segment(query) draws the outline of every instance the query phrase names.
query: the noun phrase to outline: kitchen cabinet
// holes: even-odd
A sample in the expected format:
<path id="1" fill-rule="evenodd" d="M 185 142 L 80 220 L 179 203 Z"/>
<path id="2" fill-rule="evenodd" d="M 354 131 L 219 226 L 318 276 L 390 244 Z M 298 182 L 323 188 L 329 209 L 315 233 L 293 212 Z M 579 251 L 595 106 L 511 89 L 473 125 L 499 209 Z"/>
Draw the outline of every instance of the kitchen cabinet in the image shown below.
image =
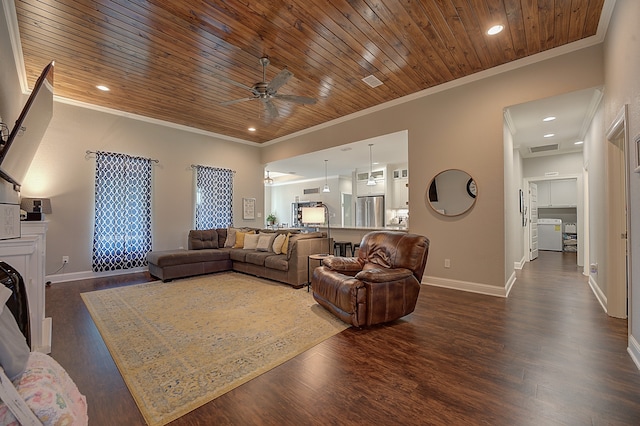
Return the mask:
<path id="1" fill-rule="evenodd" d="M 408 208 L 408 179 L 404 179 L 394 179 L 393 181 L 391 199 L 391 205 L 388 207 L 395 208 L 401 208 L 405 209 Z"/>
<path id="2" fill-rule="evenodd" d="M 538 191 L 538 207 L 575 207 L 577 204 L 577 179 L 558 179 L 554 180 L 540 181 L 536 182 Z"/>

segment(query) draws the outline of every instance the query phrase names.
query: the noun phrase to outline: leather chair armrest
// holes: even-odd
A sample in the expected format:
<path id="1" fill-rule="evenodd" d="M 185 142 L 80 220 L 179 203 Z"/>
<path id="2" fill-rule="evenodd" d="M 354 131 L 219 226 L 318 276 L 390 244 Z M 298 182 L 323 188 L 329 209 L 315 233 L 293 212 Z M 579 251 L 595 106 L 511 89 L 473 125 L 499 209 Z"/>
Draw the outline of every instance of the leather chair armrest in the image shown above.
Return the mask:
<path id="1" fill-rule="evenodd" d="M 362 281 L 373 283 L 381 283 L 392 282 L 402 280 L 413 275 L 411 270 L 404 268 L 396 268 L 392 269 L 382 268 L 373 268 L 371 269 L 363 270 L 355 275 L 355 278 Z"/>
<path id="2" fill-rule="evenodd" d="M 348 275 L 353 275 L 358 272 L 362 271 L 362 265 L 358 258 L 350 257 L 328 257 L 323 260 L 323 265 L 329 269 L 338 272 L 344 273 Z"/>

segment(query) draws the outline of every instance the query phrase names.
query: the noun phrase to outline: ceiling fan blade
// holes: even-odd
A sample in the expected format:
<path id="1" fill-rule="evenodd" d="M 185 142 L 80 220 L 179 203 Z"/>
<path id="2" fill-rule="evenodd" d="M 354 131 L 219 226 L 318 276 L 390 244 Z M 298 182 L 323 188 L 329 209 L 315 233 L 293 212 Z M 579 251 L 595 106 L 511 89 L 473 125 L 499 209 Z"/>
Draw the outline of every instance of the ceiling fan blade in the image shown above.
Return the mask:
<path id="1" fill-rule="evenodd" d="M 276 106 L 272 103 L 270 99 L 264 99 L 263 102 L 265 106 L 267 112 L 267 116 L 271 119 L 279 117 L 279 113 Z"/>
<path id="2" fill-rule="evenodd" d="M 282 86 L 287 83 L 290 78 L 293 77 L 293 73 L 285 69 L 277 74 L 272 81 L 268 84 L 267 89 L 270 93 L 274 93 Z"/>
<path id="3" fill-rule="evenodd" d="M 258 98 L 252 97 L 250 98 L 245 98 L 233 100 L 222 102 L 218 105 L 229 106 L 227 105 L 232 105 L 238 103 L 253 100 Z"/>
<path id="4" fill-rule="evenodd" d="M 274 98 L 301 104 L 309 105 L 317 103 L 317 99 L 308 97 L 292 95 L 285 95 L 275 94 Z"/>
<path id="5" fill-rule="evenodd" d="M 210 74 L 216 78 L 224 82 L 231 84 L 249 91 L 253 91 L 253 88 L 244 84 L 235 81 L 221 75 L 214 73 Z"/>

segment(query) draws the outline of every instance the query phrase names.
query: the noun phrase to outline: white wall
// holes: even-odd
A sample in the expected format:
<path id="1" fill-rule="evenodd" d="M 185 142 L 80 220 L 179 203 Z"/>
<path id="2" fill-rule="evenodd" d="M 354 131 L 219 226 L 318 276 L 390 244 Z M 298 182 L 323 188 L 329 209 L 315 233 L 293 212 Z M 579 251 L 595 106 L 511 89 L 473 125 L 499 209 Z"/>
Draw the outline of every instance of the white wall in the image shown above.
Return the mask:
<path id="1" fill-rule="evenodd" d="M 227 141 L 93 110 L 56 102 L 54 106 L 54 116 L 37 153 L 23 185 L 22 196 L 51 197 L 52 214 L 46 216 L 50 223 L 47 238 L 47 274 L 51 274 L 59 268 L 63 254 L 70 257 L 70 262 L 62 272 L 69 279 L 86 275 L 91 270 L 94 200 L 95 156 L 87 156 L 84 151 L 110 151 L 160 160 L 153 167 L 153 208 L 152 212 L 153 250 L 162 250 L 186 247 L 188 230 L 193 228 L 193 173 L 190 164 L 198 164 L 235 170 L 234 183 L 234 225 L 262 226 L 264 217 L 251 221 L 242 221 L 242 197 L 256 198 L 257 211 L 261 213 L 264 202 L 263 179 L 258 147 Z M 54 282 L 62 277 L 52 277 Z"/>
<path id="2" fill-rule="evenodd" d="M 523 163 L 519 150 L 513 148 L 513 136 L 510 131 L 507 124 L 505 122 L 503 133 L 505 166 L 504 164 L 505 186 L 504 203 L 505 226 L 505 278 L 509 284 L 515 280 L 515 269 L 521 268 L 525 261 L 524 242 L 524 235 L 525 229 L 522 225 L 522 214 L 520 211 L 520 191 L 524 191 L 522 175 Z"/>
<path id="3" fill-rule="evenodd" d="M 559 174 L 555 178 L 571 175 L 578 175 L 582 174 L 583 156 L 582 152 L 571 153 L 530 158 L 523 159 L 523 177 L 528 178 L 538 178 L 545 179 L 545 173 L 555 172 Z"/>
<path id="4" fill-rule="evenodd" d="M 318 201 L 326 204 L 329 210 L 330 218 L 330 224 L 332 227 L 337 226 L 341 223 L 340 217 L 341 213 L 341 202 L 340 189 L 342 185 L 338 176 L 331 176 L 327 179 L 331 192 L 323 194 L 322 189 L 325 183 L 325 179 L 315 179 L 297 183 L 273 185 L 270 190 L 271 196 L 271 212 L 276 215 L 278 223 L 288 223 L 290 227 L 292 225 L 291 206 L 298 196 L 299 201 Z M 303 190 L 312 188 L 319 188 L 319 193 L 306 195 Z"/>
<path id="5" fill-rule="evenodd" d="M 589 278 L 591 286 L 596 289 L 596 293 L 607 294 L 606 272 L 607 268 L 607 256 L 606 237 L 607 223 L 606 204 L 602 201 L 606 199 L 606 173 L 604 160 L 606 156 L 606 141 L 604 125 L 604 103 L 601 103 L 595 114 L 584 141 L 584 168 L 587 172 L 589 193 L 588 199 L 589 219 L 588 229 L 589 243 L 588 264 L 598 264 L 597 272 L 590 272 Z"/>
<path id="6" fill-rule="evenodd" d="M 628 103 L 629 121 L 629 135 L 632 140 L 640 134 L 640 79 L 637 74 L 640 67 L 640 27 L 637 22 L 640 15 L 640 3 L 636 0 L 617 0 L 605 43 L 605 107 L 604 118 L 605 128 L 608 128 L 624 105 Z M 629 312 L 629 322 L 630 328 L 629 347 L 636 364 L 640 366 L 640 316 L 637 312 L 640 304 L 640 174 L 632 171 L 635 167 L 636 149 L 631 143 L 629 168 L 630 228 L 631 271 L 630 284 L 631 302 Z"/>

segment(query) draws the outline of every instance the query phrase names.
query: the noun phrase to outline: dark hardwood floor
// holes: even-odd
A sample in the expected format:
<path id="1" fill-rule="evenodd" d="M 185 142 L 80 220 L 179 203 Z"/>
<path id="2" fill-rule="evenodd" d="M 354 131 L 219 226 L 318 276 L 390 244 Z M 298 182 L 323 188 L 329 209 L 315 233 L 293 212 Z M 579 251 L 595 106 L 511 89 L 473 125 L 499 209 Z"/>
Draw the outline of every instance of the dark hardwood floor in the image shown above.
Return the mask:
<path id="1" fill-rule="evenodd" d="M 509 298 L 505 299 L 445 289 L 424 286 L 415 312 L 399 321 L 370 329 L 348 329 L 287 362 L 175 421 L 172 425 L 382 424 L 423 425 L 635 425 L 640 424 L 640 373 L 627 353 L 627 321 L 607 317 L 576 267 L 576 254 L 541 252 L 539 258 L 517 273 L 517 280 Z M 80 292 L 151 281 L 147 273 L 127 276 L 54 284 L 47 290 L 46 313 L 53 318 L 52 356 L 64 366 L 88 400 L 90 425 L 143 425 L 144 421 L 79 296 Z"/>

